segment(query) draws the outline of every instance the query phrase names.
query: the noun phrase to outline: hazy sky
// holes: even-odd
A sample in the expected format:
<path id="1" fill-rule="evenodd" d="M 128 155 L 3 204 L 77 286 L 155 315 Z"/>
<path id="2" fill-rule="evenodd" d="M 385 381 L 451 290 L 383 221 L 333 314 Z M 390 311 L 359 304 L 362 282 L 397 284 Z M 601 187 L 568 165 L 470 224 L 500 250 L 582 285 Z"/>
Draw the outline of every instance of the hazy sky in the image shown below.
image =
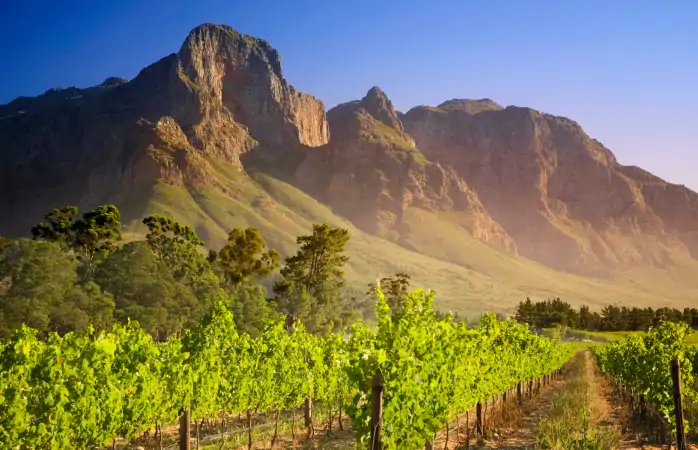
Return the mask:
<path id="1" fill-rule="evenodd" d="M 134 77 L 141 68 L 178 49 L 191 28 L 204 22 L 228 24 L 245 33 L 264 38 L 280 51 L 286 77 L 298 89 L 322 99 L 327 107 L 363 96 L 370 87 L 379 85 L 401 111 L 420 104 L 435 105 L 451 98 L 491 98 L 501 104 L 525 106 L 577 120 L 589 134 L 608 146 L 623 164 L 639 165 L 670 181 L 698 188 L 698 1 L 562 0 L 442 0 L 420 1 L 401 0 L 305 1 L 226 0 L 166 1 L 145 0 L 97 1 L 22 1 L 0 0 L 0 104 L 22 95 L 36 95 L 51 87 L 96 85 L 109 76 Z"/>

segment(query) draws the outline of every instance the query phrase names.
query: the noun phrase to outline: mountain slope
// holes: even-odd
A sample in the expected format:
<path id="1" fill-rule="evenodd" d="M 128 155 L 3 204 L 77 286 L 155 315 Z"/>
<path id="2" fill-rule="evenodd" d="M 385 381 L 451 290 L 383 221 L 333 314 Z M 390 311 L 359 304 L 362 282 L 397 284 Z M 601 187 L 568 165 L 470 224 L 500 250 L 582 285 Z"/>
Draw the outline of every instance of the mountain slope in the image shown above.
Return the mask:
<path id="1" fill-rule="evenodd" d="M 437 289 L 442 307 L 463 311 L 506 310 L 528 295 L 538 298 L 558 295 L 575 304 L 631 303 L 638 305 L 680 305 L 698 295 L 698 215 L 697 194 L 666 182 L 640 169 L 618 165 L 610 151 L 584 134 L 574 122 L 522 108 L 503 108 L 490 100 L 450 100 L 437 107 L 419 107 L 400 115 L 380 88 L 371 88 L 364 98 L 325 111 L 321 101 L 296 91 L 283 77 L 279 54 L 265 41 L 240 34 L 229 27 L 206 24 L 191 31 L 179 51 L 145 68 L 131 81 L 111 78 L 95 88 L 52 90 L 35 98 L 21 98 L 0 107 L 0 235 L 23 235 L 51 208 L 72 203 L 84 209 L 111 202 L 120 206 L 130 234 L 142 234 L 141 218 L 150 213 L 165 213 L 192 226 L 213 249 L 221 246 L 232 227 L 256 225 L 270 245 L 287 255 L 296 250 L 295 238 L 322 221 L 351 231 L 349 280 L 360 289 L 379 277 L 402 271 L 414 277 L 415 285 Z"/>
<path id="2" fill-rule="evenodd" d="M 441 236 L 442 242 L 427 241 L 414 244 L 449 250 L 439 258 L 425 255 L 362 231 L 295 187 L 263 173 L 253 173 L 251 179 L 235 183 L 244 195 L 234 199 L 213 189 L 189 190 L 164 184 L 157 186 L 146 208 L 146 213 L 164 213 L 193 226 L 214 248 L 223 245 L 228 230 L 236 226 L 257 226 L 270 245 L 287 254 L 295 250 L 295 236 L 310 232 L 313 223 L 326 223 L 347 228 L 351 235 L 348 252 L 351 259 L 346 273 L 351 285 L 362 289 L 379 277 L 402 271 L 412 275 L 414 285 L 437 290 L 437 307 L 472 314 L 487 311 L 511 313 L 516 303 L 527 296 L 538 298 L 559 296 L 578 304 L 584 303 L 596 308 L 612 302 L 641 305 L 657 305 L 656 295 L 642 287 L 623 283 L 612 283 L 559 272 L 531 261 L 513 256 L 503 251 L 497 251 L 462 230 L 448 218 L 432 216 L 430 212 L 415 209 L 408 212 L 412 224 L 430 231 L 419 236 L 433 236 L 436 241 Z M 685 301 L 681 292 L 667 291 L 661 302 L 679 306 Z M 129 230 L 140 234 L 144 231 L 138 223 L 130 223 Z M 443 239 L 446 235 L 459 239 Z"/>
<path id="3" fill-rule="evenodd" d="M 695 237 L 698 226 L 697 194 L 683 187 L 672 185 L 646 173 L 620 165 L 609 150 L 585 134 L 579 125 L 569 119 L 543 114 L 527 108 L 492 109 L 471 113 L 465 109 L 416 107 L 403 116 L 405 127 L 427 158 L 451 166 L 472 185 L 493 217 L 514 239 L 521 254 L 553 267 L 585 273 L 602 273 L 610 267 L 620 270 L 651 266 L 661 269 L 695 264 Z"/>

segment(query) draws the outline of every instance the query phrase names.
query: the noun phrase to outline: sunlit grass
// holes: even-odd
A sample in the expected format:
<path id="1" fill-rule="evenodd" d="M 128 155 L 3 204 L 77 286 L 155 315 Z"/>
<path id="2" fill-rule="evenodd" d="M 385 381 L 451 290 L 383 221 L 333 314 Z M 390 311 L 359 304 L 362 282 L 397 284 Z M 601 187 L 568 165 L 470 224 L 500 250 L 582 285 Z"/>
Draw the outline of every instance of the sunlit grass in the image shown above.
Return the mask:
<path id="1" fill-rule="evenodd" d="M 554 398 L 548 414 L 537 426 L 536 435 L 540 447 L 547 449 L 560 450 L 605 450 L 615 448 L 622 438 L 616 430 L 602 427 L 599 423 L 601 406 L 593 384 L 593 375 L 587 366 L 589 357 L 588 352 L 581 352 L 576 356 L 567 382 Z"/>

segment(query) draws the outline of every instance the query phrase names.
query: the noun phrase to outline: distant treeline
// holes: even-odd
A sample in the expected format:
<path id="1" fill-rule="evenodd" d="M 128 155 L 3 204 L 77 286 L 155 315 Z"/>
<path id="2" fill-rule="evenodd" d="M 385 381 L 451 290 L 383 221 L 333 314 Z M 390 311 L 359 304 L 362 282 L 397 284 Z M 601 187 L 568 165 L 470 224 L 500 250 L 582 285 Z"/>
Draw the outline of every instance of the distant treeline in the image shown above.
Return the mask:
<path id="1" fill-rule="evenodd" d="M 525 301 L 519 303 L 516 314 L 516 320 L 538 328 L 550 328 L 557 324 L 587 331 L 645 331 L 654 326 L 661 320 L 666 320 L 674 322 L 684 322 L 693 328 L 698 328 L 698 308 L 686 308 L 682 310 L 671 308 L 654 308 L 622 307 L 611 305 L 606 306 L 599 312 L 593 311 L 587 306 L 582 306 L 578 309 L 574 309 L 570 304 L 557 298 L 533 303 L 528 297 Z"/>

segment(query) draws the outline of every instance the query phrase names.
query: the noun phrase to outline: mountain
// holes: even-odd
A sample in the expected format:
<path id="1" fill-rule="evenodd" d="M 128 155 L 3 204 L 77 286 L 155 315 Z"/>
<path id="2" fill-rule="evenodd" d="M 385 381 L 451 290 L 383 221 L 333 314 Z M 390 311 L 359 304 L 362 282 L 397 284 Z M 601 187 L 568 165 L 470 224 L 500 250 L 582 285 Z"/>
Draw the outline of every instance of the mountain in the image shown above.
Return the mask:
<path id="1" fill-rule="evenodd" d="M 0 211 L 3 217 L 12 217 L 11 222 L 3 221 L 2 232 L 19 233 L 54 205 L 76 202 L 87 207 L 110 201 L 121 203 L 143 198 L 159 178 L 179 187 L 215 187 L 225 192 L 211 172 L 214 159 L 241 169 L 240 155 L 256 148 L 275 147 L 291 153 L 304 145 L 323 145 L 329 138 L 323 103 L 292 88 L 282 76 L 279 54 L 265 41 L 241 35 L 229 27 L 204 25 L 192 31 L 178 51 L 143 69 L 131 83 L 111 79 L 93 88 L 51 90 L 36 98 L 20 98 L 0 108 L 0 178 L 4 183 Z"/>
<path id="2" fill-rule="evenodd" d="M 695 263 L 698 252 L 698 194 L 684 187 L 668 183 L 640 169 L 619 164 L 613 154 L 599 142 L 589 137 L 576 122 L 566 118 L 540 113 L 529 108 L 484 106 L 482 101 L 448 101 L 436 108 L 417 106 L 403 116 L 405 127 L 427 159 L 452 167 L 473 187 L 492 216 L 513 239 L 522 255 L 552 267 L 585 273 L 602 273 L 609 268 L 620 269 L 647 266 L 663 269 Z"/>
<path id="3" fill-rule="evenodd" d="M 390 101 L 380 88 L 374 86 L 362 100 L 339 105 L 328 112 L 331 139 L 328 145 L 309 151 L 295 173 L 295 183 L 316 198 L 332 207 L 335 212 L 349 219 L 366 232 L 397 242 L 410 248 L 410 241 L 414 232 L 410 227 L 409 217 L 413 209 L 438 212 L 454 212 L 462 218 L 464 226 L 470 234 L 484 242 L 514 253 L 515 246 L 512 240 L 485 210 L 477 195 L 453 169 L 427 160 L 417 148 L 413 139 L 407 134 Z"/>
<path id="4" fill-rule="evenodd" d="M 118 204 L 130 234 L 143 233 L 140 217 L 154 213 L 168 214 L 194 227 L 208 245 L 219 248 L 232 227 L 256 225 L 270 245 L 287 255 L 295 250 L 295 236 L 309 232 L 312 223 L 324 222 L 348 228 L 352 236 L 348 277 L 358 287 L 399 270 L 411 274 L 417 285 L 436 289 L 443 307 L 469 312 L 491 309 L 505 311 L 524 297 L 559 296 L 575 304 L 629 303 L 640 305 L 681 305 L 698 295 L 698 195 L 682 186 L 672 185 L 640 169 L 620 165 L 610 151 L 591 138 L 573 121 L 518 107 L 502 107 L 491 100 L 450 100 L 436 107 L 421 106 L 399 114 L 381 88 L 372 87 L 362 99 L 339 105 L 326 113 L 321 101 L 295 90 L 284 78 L 279 54 L 266 41 L 239 33 L 227 26 L 204 24 L 191 31 L 178 51 L 143 69 L 132 81 L 112 77 L 94 88 L 53 89 L 35 98 L 22 97 L 0 107 L 0 235 L 22 236 L 52 208 L 72 203 L 84 210 L 106 203 Z"/>

